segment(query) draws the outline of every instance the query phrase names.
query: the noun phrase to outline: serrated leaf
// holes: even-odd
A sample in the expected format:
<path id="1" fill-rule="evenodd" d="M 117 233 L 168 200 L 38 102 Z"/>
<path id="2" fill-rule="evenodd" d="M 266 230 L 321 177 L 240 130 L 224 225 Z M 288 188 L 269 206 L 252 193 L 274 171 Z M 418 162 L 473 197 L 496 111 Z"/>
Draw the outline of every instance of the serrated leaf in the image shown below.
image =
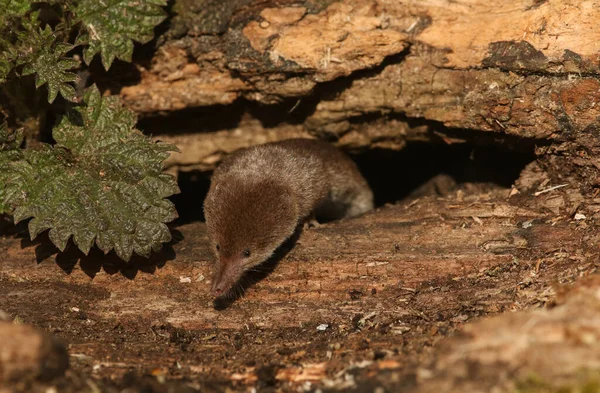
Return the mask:
<path id="1" fill-rule="evenodd" d="M 5 17 L 21 16 L 25 14 L 30 8 L 32 1 L 28 0 L 0 0 L 0 9 L 3 13 Z"/>
<path id="2" fill-rule="evenodd" d="M 30 9 L 32 1 L 28 0 L 0 0 L 0 83 L 4 83 L 8 74 L 13 66 L 15 50 L 14 49 L 15 44 L 11 38 L 15 32 L 15 28 L 20 22 L 25 20 L 24 16 Z M 28 24 L 25 21 L 24 25 Z"/>
<path id="3" fill-rule="evenodd" d="M 22 128 L 12 132 L 10 132 L 6 123 L 0 123 L 0 152 L 13 152 L 18 150 L 23 140 Z"/>
<path id="4" fill-rule="evenodd" d="M 64 251 L 69 240 L 72 234 L 72 233 L 68 228 L 60 227 L 50 228 L 49 234 L 49 238 L 56 246 L 60 251 Z"/>
<path id="5" fill-rule="evenodd" d="M 166 15 L 162 7 L 166 5 L 166 0 L 81 0 L 74 11 L 76 17 L 81 20 L 86 32 L 77 39 L 79 43 L 87 42 L 88 46 L 84 52 L 84 60 L 88 65 L 96 53 L 101 53 L 102 63 L 107 71 L 115 58 L 130 62 L 133 50 L 133 40 L 144 44 L 153 38 L 153 28 L 165 19 Z"/>
<path id="6" fill-rule="evenodd" d="M 5 82 L 8 74 L 12 68 L 11 62 L 9 61 L 7 57 L 4 53 L 0 53 L 0 84 Z"/>
<path id="7" fill-rule="evenodd" d="M 35 239 L 39 234 L 45 230 L 50 229 L 50 224 L 39 219 L 35 218 L 33 218 L 33 219 L 29 221 L 28 226 L 29 231 L 31 240 Z"/>
<path id="8" fill-rule="evenodd" d="M 9 187 L 9 180 L 15 175 L 9 170 L 12 164 L 22 159 L 22 154 L 20 147 L 23 139 L 22 130 L 18 130 L 10 133 L 5 122 L 4 124 L 0 124 L 0 214 L 4 214 L 12 212 L 12 207 L 8 202 L 8 198 L 18 192 L 18 189 Z"/>
<path id="9" fill-rule="evenodd" d="M 62 121 L 58 127 L 53 130 L 53 136 L 56 142 L 64 146 L 77 154 L 87 154 L 107 146 L 115 144 L 133 133 L 141 135 L 138 131 L 132 131 L 136 121 L 136 115 L 130 110 L 124 107 L 117 96 L 102 97 L 97 88 L 93 87 L 87 90 L 83 98 L 86 105 L 85 110 L 80 110 L 69 113 Z M 127 145 L 121 145 L 121 149 L 126 149 Z"/>
<path id="10" fill-rule="evenodd" d="M 29 224 L 32 238 L 49 227 L 49 237 L 62 251 L 70 238 L 83 252 L 88 253 L 94 242 L 106 253 L 113 249 L 123 260 L 128 260 L 133 252 L 145 256 L 170 240 L 170 233 L 165 223 L 173 220 L 177 215 L 174 205 L 164 198 L 179 191 L 173 177 L 162 173 L 163 160 L 176 148 L 170 145 L 154 142 L 134 128 L 135 115 L 123 106 L 117 97 L 102 97 L 95 86 L 86 91 L 83 98 L 86 105 L 78 107 L 64 117 L 52 134 L 57 143 L 53 146 L 44 145 L 40 150 L 24 150 L 24 159 L 10 163 L 11 177 L 9 187 L 20 190 L 5 197 L 8 202 L 14 207 L 15 220 L 33 217 Z"/>
<path id="11" fill-rule="evenodd" d="M 0 215 L 9 213 L 11 211 L 10 210 L 7 204 L 5 204 L 4 199 L 6 198 L 5 193 L 6 195 L 6 192 L 3 185 L 1 183 L 0 185 Z"/>
<path id="12" fill-rule="evenodd" d="M 17 206 L 12 213 L 14 220 L 15 223 L 18 223 L 26 219 L 33 217 L 34 213 L 29 206 Z"/>
<path id="13" fill-rule="evenodd" d="M 74 46 L 61 42 L 57 41 L 53 31 L 48 25 L 45 29 L 35 29 L 21 33 L 20 38 L 26 48 L 30 48 L 25 53 L 20 56 L 17 65 L 23 65 L 22 75 L 35 74 L 35 83 L 38 88 L 46 83 L 48 90 L 48 102 L 53 102 L 59 91 L 66 100 L 75 101 L 76 97 L 75 89 L 70 83 L 77 81 L 77 76 L 69 70 L 78 65 L 78 61 L 67 56 L 67 52 L 71 50 Z"/>
<path id="14" fill-rule="evenodd" d="M 30 9 L 32 1 L 28 0 L 0 0 L 0 28 L 6 27 L 7 22 L 12 18 L 19 18 L 23 16 Z"/>

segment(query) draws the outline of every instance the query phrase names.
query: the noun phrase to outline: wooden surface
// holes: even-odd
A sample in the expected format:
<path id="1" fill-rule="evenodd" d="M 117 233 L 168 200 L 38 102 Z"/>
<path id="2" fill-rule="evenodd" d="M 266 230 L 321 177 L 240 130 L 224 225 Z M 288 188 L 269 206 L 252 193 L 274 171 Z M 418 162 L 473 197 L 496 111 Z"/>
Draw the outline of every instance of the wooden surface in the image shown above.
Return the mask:
<path id="1" fill-rule="evenodd" d="M 482 0 L 440 0 L 418 1 L 348 0 L 336 2 L 301 1 L 297 2 L 231 1 L 224 9 L 215 2 L 198 8 L 194 0 L 182 0 L 173 5 L 178 14 L 159 40 L 159 46 L 151 60 L 138 67 L 140 82 L 123 87 L 113 86 L 112 91 L 121 95 L 129 106 L 150 119 L 143 125 L 146 131 L 179 145 L 184 154 L 173 156 L 167 164 L 184 170 L 209 169 L 226 153 L 242 146 L 295 136 L 313 135 L 330 139 L 347 148 L 381 147 L 399 149 L 409 141 L 487 140 L 517 138 L 523 144 L 535 145 L 560 144 L 561 151 L 598 150 L 586 136 L 598 127 L 600 88 L 598 62 L 600 35 L 596 27 L 600 2 L 596 0 L 508 0 L 497 4 Z M 567 159 L 558 166 L 595 168 L 595 163 L 581 156 L 579 164 Z M 203 131 L 220 131 L 215 140 Z M 169 122 L 160 122 L 165 115 Z M 253 107 L 253 103 L 268 104 Z"/>
<path id="2" fill-rule="evenodd" d="M 597 249 L 584 223 L 565 216 L 543 213 L 543 209 L 518 207 L 512 203 L 507 190 L 484 194 L 424 198 L 384 208 L 360 218 L 332 223 L 304 230 L 295 246 L 265 278 L 247 289 L 245 296 L 227 305 L 215 305 L 208 295 L 211 265 L 202 222 L 178 227 L 177 244 L 149 261 L 141 259 L 124 264 L 111 257 L 83 257 L 73 252 L 49 257 L 55 251 L 44 242 L 36 246 L 18 238 L 1 238 L 0 245 L 3 256 L 0 273 L 2 308 L 11 316 L 49 331 L 68 343 L 73 371 L 65 378 L 89 378 L 108 389 L 110 380 L 120 381 L 126 372 L 186 381 L 187 385 L 210 391 L 228 386 L 243 390 L 268 385 L 290 390 L 310 381 L 311 386 L 357 388 L 373 378 L 392 371 L 401 382 L 418 371 L 415 367 L 435 355 L 435 344 L 457 328 L 480 317 L 543 305 L 554 297 L 556 283 L 569 283 L 594 271 Z M 343 375 L 354 372 L 351 383 Z"/>

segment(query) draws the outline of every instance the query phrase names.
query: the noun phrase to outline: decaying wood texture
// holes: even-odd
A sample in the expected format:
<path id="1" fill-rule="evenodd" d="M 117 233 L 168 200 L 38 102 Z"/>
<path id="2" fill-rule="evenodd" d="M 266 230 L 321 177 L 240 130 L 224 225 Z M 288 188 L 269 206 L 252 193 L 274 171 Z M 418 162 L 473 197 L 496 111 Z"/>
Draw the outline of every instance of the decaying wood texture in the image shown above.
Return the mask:
<path id="1" fill-rule="evenodd" d="M 116 72 L 93 74 L 98 83 L 140 114 L 140 128 L 164 141 L 177 144 L 182 151 L 167 161 L 170 171 L 212 170 L 225 154 L 244 146 L 294 137 L 326 138 L 348 150 L 386 149 L 401 150 L 410 142 L 496 144 L 535 150 L 538 159 L 527 166 L 511 189 L 460 186 L 445 196 L 427 195 L 381 208 L 361 218 L 336 222 L 304 230 L 295 246 L 270 273 L 234 302 L 214 304 L 209 297 L 210 255 L 202 222 L 178 227 L 176 242 L 149 260 L 137 259 L 128 264 L 94 250 L 87 258 L 72 250 L 58 255 L 45 241 L 30 243 L 22 233 L 0 238 L 0 307 L 13 318 L 41 327 L 69 343 L 72 369 L 54 382 L 21 385 L 24 391 L 43 392 L 61 385 L 61 392 L 184 391 L 346 389 L 350 391 L 445 391 L 475 392 L 546 386 L 592 386 L 598 371 L 598 279 L 578 280 L 597 271 L 599 258 L 600 78 L 600 0 L 422 0 L 230 0 L 175 0 L 151 52 L 136 63 L 139 79 L 123 81 Z M 393 168 L 390 182 L 402 181 L 403 167 Z M 547 361 L 565 355 L 560 367 Z M 558 307 L 541 311 L 530 310 L 543 305 Z M 497 313 L 496 319 L 477 321 Z"/>
<path id="2" fill-rule="evenodd" d="M 600 296 L 598 275 L 591 279 L 584 280 L 578 288 L 567 296 L 561 296 L 557 308 L 495 317 L 466 327 L 460 335 L 445 343 L 433 368 L 436 376 L 423 385 L 422 392 L 463 391 L 488 391 L 495 388 L 507 391 L 551 391 L 561 388 L 566 391 L 598 390 L 597 372 L 590 365 L 599 363 L 600 325 Z M 471 370 L 477 376 L 465 379 L 466 370 Z"/>
<path id="3" fill-rule="evenodd" d="M 8 321 L 0 321 L 0 339 L 2 343 L 0 347 L 0 392 L 3 385 L 33 380 L 37 378 L 49 380 L 63 375 L 69 364 L 66 348 L 56 340 L 46 333 L 25 325 L 15 324 Z"/>
<path id="4" fill-rule="evenodd" d="M 473 140 L 473 132 L 479 132 L 478 138 L 514 136 L 523 143 L 540 146 L 540 156 L 553 155 L 556 159 L 543 161 L 548 170 L 569 166 L 584 174 L 573 181 L 588 187 L 596 186 L 596 161 L 600 90 L 599 74 L 600 32 L 596 27 L 600 14 L 598 0 L 510 0 L 497 3 L 480 0 L 447 1 L 443 0 L 416 1 L 404 0 L 286 1 L 274 3 L 248 0 L 233 1 L 225 8 L 216 1 L 181 0 L 172 9 L 179 14 L 172 21 L 148 67 L 140 68 L 141 81 L 118 91 L 132 109 L 152 117 L 174 112 L 170 117 L 189 116 L 188 126 L 147 129 L 187 149 L 168 163 L 183 169 L 210 169 L 222 154 L 239 146 L 263 141 L 309 134 L 334 140 L 346 148 L 379 146 L 398 149 L 410 140 Z M 223 106 L 225 111 L 241 100 L 266 104 L 262 111 L 246 111 L 234 124 L 213 124 L 205 112 L 175 112 L 200 106 Z M 207 144 L 208 136 L 192 132 L 221 129 L 220 145 Z"/>
<path id="5" fill-rule="evenodd" d="M 144 384 L 134 377 L 120 378 L 127 373 L 146 375 L 151 381 L 181 379 L 190 391 L 222 391 L 226 386 L 240 390 L 272 386 L 295 391 L 302 386 L 355 389 L 379 384 L 390 391 L 409 386 L 426 389 L 425 379 L 434 379 L 438 387 L 457 378 L 466 386 L 478 380 L 459 375 L 446 365 L 464 361 L 449 355 L 445 347 L 438 353 L 434 345 L 456 329 L 482 316 L 520 310 L 552 301 L 563 287 L 598 268 L 598 235 L 587 226 L 585 220 L 556 215 L 541 206 L 519 207 L 518 196 L 504 190 L 483 194 L 457 194 L 442 198 L 427 197 L 384 208 L 358 219 L 346 220 L 305 230 L 298 242 L 265 279 L 248 288 L 245 296 L 222 309 L 215 309 L 208 293 L 210 282 L 210 252 L 202 222 L 180 227 L 179 242 L 150 260 L 138 259 L 127 264 L 92 253 L 88 258 L 73 252 L 51 257 L 57 251 L 44 242 L 33 245 L 18 238 L 0 238 L 0 248 L 5 256 L 0 268 L 0 296 L 4 310 L 22 321 L 42 327 L 69 343 L 72 371 L 57 383 L 74 391 L 89 378 L 103 391 L 114 392 L 128 386 L 139 390 Z M 467 331 L 477 336 L 474 347 L 494 346 L 495 334 L 479 337 L 479 326 Z M 537 199 L 567 198 L 564 188 L 540 194 Z M 494 325 L 523 323 L 509 314 L 495 321 Z M 584 318 L 588 308 L 580 306 L 578 313 Z M 481 353 L 482 370 L 490 367 Z M 167 392 L 168 384 L 151 391 Z M 42 391 L 46 385 L 34 385 Z"/>

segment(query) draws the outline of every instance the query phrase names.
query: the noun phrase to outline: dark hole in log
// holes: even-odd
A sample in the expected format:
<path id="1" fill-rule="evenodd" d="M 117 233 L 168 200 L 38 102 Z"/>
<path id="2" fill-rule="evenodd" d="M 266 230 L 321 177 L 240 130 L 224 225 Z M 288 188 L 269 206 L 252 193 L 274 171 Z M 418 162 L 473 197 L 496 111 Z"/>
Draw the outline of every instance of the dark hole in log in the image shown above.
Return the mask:
<path id="1" fill-rule="evenodd" d="M 500 145 L 484 145 L 464 143 L 450 145 L 431 143 L 410 143 L 404 149 L 397 151 L 382 149 L 374 149 L 352 156 L 374 191 L 377 206 L 426 195 L 442 196 L 455 191 L 467 184 L 475 185 L 480 191 L 499 187 L 508 188 L 517 180 L 522 169 L 535 159 L 534 146 L 521 145 L 517 151 Z M 180 172 L 179 177 L 180 194 L 172 197 L 180 216 L 175 225 L 204 220 L 202 205 L 210 184 L 210 173 L 197 171 Z"/>
<path id="2" fill-rule="evenodd" d="M 178 184 L 182 193 L 170 197 L 175 204 L 179 215 L 173 224 L 180 225 L 196 221 L 204 221 L 203 204 L 210 185 L 210 177 L 213 172 L 191 171 L 179 172 L 178 177 Z"/>
<path id="3" fill-rule="evenodd" d="M 509 188 L 515 182 L 526 165 L 535 159 L 534 147 L 521 146 L 518 151 L 499 145 L 478 145 L 467 143 L 454 144 L 410 143 L 400 151 L 381 149 L 374 149 L 353 157 L 357 163 L 361 171 L 373 189 L 376 205 L 381 206 L 387 203 L 394 203 L 406 198 L 427 195 L 437 195 L 442 196 L 455 191 L 467 183 L 477 185 L 481 191 L 496 187 Z"/>

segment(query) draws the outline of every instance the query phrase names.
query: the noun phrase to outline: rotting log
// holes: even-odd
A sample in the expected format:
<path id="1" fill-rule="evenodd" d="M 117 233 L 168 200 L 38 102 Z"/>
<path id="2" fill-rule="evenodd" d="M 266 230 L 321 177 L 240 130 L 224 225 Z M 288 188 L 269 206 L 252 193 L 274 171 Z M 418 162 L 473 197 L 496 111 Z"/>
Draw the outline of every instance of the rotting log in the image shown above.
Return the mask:
<path id="1" fill-rule="evenodd" d="M 421 370 L 422 379 L 428 379 L 419 392 L 443 392 L 447 391 L 480 392 L 493 390 L 514 391 L 551 391 L 561 387 L 564 391 L 597 390 L 600 359 L 600 281 L 597 275 L 580 283 L 575 290 L 559 297 L 556 308 L 510 314 L 488 319 L 468 326 L 458 335 L 441 346 L 438 355 L 430 370 Z M 471 378 L 464 379 L 465 370 L 471 370 Z"/>
<path id="2" fill-rule="evenodd" d="M 243 145 L 307 134 L 332 140 L 347 148 L 382 147 L 400 149 L 410 140 L 461 141 L 487 138 L 494 143 L 513 137 L 521 144 L 537 145 L 541 163 L 550 173 L 569 172 L 567 181 L 589 194 L 597 185 L 598 127 L 600 91 L 599 73 L 600 31 L 596 28 L 600 13 L 597 0 L 510 0 L 497 3 L 481 0 L 444 1 L 368 0 L 276 2 L 244 0 L 229 2 L 182 0 L 174 3 L 173 11 L 177 13 L 159 41 L 159 46 L 147 67 L 139 66 L 140 82 L 116 90 L 133 109 L 154 119 L 164 116 L 187 118 L 187 126 L 153 127 L 150 120 L 145 129 L 185 148 L 181 156 L 175 155 L 168 163 L 181 169 L 211 169 L 222 154 Z M 198 106 L 232 108 L 241 100 L 267 105 L 260 111 L 247 110 L 234 124 L 214 124 L 206 112 L 190 110 Z M 220 129 L 219 144 L 206 143 L 210 138 L 201 131 Z"/>
<path id="3" fill-rule="evenodd" d="M 549 211 L 543 204 L 520 207 L 514 204 L 525 192 L 510 196 L 510 189 L 487 193 L 453 194 L 443 198 L 428 197 L 383 208 L 364 217 L 332 223 L 304 230 L 295 246 L 266 278 L 247 289 L 246 295 L 219 311 L 208 295 L 211 268 L 209 247 L 202 222 L 180 227 L 179 242 L 150 260 L 138 259 L 127 264 L 93 253 L 87 257 L 72 251 L 49 258 L 56 250 L 43 242 L 33 245 L 18 238 L 0 238 L 0 248 L 4 256 L 0 269 L 0 296 L 5 312 L 52 332 L 68 343 L 74 369 L 68 379 L 92 372 L 96 386 L 113 386 L 108 382 L 132 372 L 168 379 L 180 378 L 203 391 L 272 386 L 294 390 L 310 381 L 313 387 L 356 388 L 393 373 L 386 383 L 404 386 L 413 383 L 420 362 L 428 361 L 435 352 L 434 344 L 466 323 L 480 317 L 542 305 L 555 298 L 556 283 L 567 284 L 598 269 L 598 234 L 583 221 Z M 569 197 L 563 188 L 533 196 L 532 201 Z"/>
<path id="4" fill-rule="evenodd" d="M 36 379 L 51 380 L 63 375 L 69 364 L 68 355 L 65 347 L 46 333 L 27 325 L 17 324 L 6 321 L 0 321 L 0 387 L 16 383 L 22 384 Z"/>
<path id="5" fill-rule="evenodd" d="M 63 383 L 87 387 L 90 375 L 98 388 L 110 393 L 143 386 L 120 377 L 135 371 L 156 381 L 181 379 L 186 388 L 204 391 L 272 387 L 295 390 L 305 386 L 359 390 L 380 383 L 390 390 L 434 388 L 456 382 L 475 387 L 481 374 L 468 375 L 469 356 L 460 358 L 461 337 L 438 349 L 437 342 L 479 317 L 555 303 L 557 288 L 597 271 L 600 252 L 598 182 L 599 56 L 598 1 L 452 1 L 364 0 L 328 1 L 178 0 L 151 60 L 138 62 L 140 81 L 117 87 L 116 79 L 105 84 L 141 115 L 140 127 L 163 141 L 176 143 L 183 152 L 168 161 L 171 170 L 211 170 L 225 154 L 243 146 L 292 137 L 322 137 L 349 149 L 381 148 L 401 149 L 410 141 L 449 143 L 474 142 L 536 146 L 539 160 L 526 168 L 512 189 L 466 195 L 461 189 L 442 198 L 429 196 L 381 208 L 368 216 L 305 230 L 296 245 L 270 274 L 225 309 L 216 309 L 207 293 L 210 277 L 210 255 L 201 222 L 182 226 L 179 241 L 148 261 L 137 259 L 128 264 L 96 253 L 85 257 L 72 250 L 52 258 L 56 249 L 19 238 L 0 238 L 0 298 L 4 312 L 53 333 L 68 342 L 73 368 Z M 556 312 L 559 323 L 572 306 L 580 315 L 597 310 L 595 303 L 572 302 Z M 527 317 L 500 316 L 510 329 Z M 465 329 L 477 340 L 487 324 Z M 569 342 L 560 349 L 577 355 L 578 343 Z M 496 375 L 488 380 L 494 386 L 505 382 Z M 449 370 L 456 363 L 465 375 Z M 167 391 L 161 383 L 154 391 Z"/>

